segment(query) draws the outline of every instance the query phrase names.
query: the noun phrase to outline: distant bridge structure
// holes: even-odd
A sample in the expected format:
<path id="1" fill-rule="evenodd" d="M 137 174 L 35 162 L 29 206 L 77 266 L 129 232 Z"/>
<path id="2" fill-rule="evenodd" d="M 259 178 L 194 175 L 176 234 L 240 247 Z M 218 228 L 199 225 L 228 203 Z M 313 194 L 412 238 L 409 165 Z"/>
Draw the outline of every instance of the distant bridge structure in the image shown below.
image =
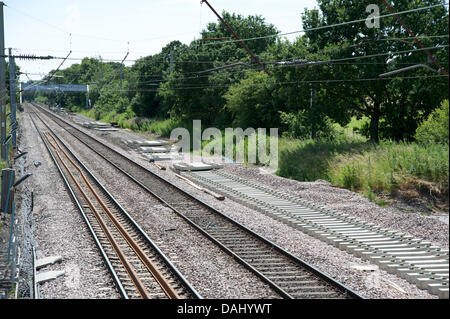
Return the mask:
<path id="1" fill-rule="evenodd" d="M 89 91 L 89 85 L 66 84 L 41 84 L 25 83 L 21 83 L 20 86 L 20 90 L 27 91 L 49 91 L 72 92 L 81 92 L 88 93 Z"/>
<path id="2" fill-rule="evenodd" d="M 22 103 L 22 93 L 27 91 L 28 92 L 47 92 L 51 91 L 58 92 L 76 92 L 87 93 L 86 98 L 86 105 L 89 105 L 88 97 L 89 91 L 89 85 L 67 84 L 50 84 L 24 83 L 20 83 L 19 85 L 20 99 L 20 103 Z"/>

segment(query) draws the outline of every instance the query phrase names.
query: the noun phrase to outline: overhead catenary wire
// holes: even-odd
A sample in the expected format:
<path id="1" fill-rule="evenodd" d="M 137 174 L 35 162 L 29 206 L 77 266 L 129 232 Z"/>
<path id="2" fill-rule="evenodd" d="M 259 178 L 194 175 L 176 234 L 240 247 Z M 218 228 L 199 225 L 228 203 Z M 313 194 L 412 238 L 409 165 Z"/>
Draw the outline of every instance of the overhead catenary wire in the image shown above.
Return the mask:
<path id="1" fill-rule="evenodd" d="M 283 36 L 319 30 L 352 24 L 359 23 L 366 21 L 365 17 L 364 19 L 361 19 L 334 24 L 329 25 L 310 28 L 294 31 L 284 33 L 280 33 L 258 37 L 248 38 L 237 40 L 221 41 L 209 43 L 203 43 L 202 46 L 216 45 L 235 42 L 240 41 L 250 41 L 261 40 L 276 37 L 281 37 Z M 70 33 L 59 27 L 37 18 L 34 16 L 29 14 L 10 6 L 7 6 L 10 8 L 30 17 L 31 18 L 52 27 L 57 30 L 69 36 L 80 36 L 93 39 L 111 41 L 123 43 L 137 42 L 141 40 L 128 41 L 130 40 L 120 40 L 89 35 L 83 35 L 75 33 Z M 388 14 L 379 16 L 380 19 L 388 17 L 427 10 L 434 8 L 448 5 L 448 3 L 441 3 L 443 4 L 438 4 L 424 7 L 407 10 L 395 13 Z M 186 49 L 193 49 L 191 48 L 199 45 L 191 45 Z M 110 59 L 109 62 L 117 62 L 120 60 L 114 60 Z M 130 62 L 135 62 L 135 60 L 130 60 Z M 176 53 L 177 50 L 173 51 Z M 186 48 L 181 49 L 185 50 Z"/>
<path id="2" fill-rule="evenodd" d="M 390 52 L 386 52 L 377 54 L 360 56 L 356 56 L 345 58 L 327 60 L 319 61 L 311 61 L 302 63 L 294 64 L 279 64 L 283 62 L 289 62 L 284 60 L 272 61 L 265 61 L 264 63 L 268 64 L 272 64 L 272 68 L 297 67 L 304 67 L 321 65 L 328 64 L 332 64 L 341 63 L 345 61 L 351 61 L 355 60 L 373 58 L 375 57 L 404 54 L 426 50 L 433 50 L 445 48 L 450 45 L 442 45 L 444 46 L 404 50 L 400 51 Z M 166 82 L 169 80 L 165 79 L 153 79 L 145 82 L 141 81 L 139 84 L 151 83 Z M 185 78 L 177 79 L 174 80 L 194 79 L 204 77 L 209 77 L 206 75 L 201 76 L 197 76 Z M 200 71 L 192 71 L 194 72 L 180 73 L 180 75 L 194 74 L 198 74 Z M 230 72 L 242 72 L 246 70 L 231 70 Z"/>
<path id="3" fill-rule="evenodd" d="M 158 53 L 158 57 L 154 58 L 151 56 L 142 57 L 137 60 L 128 59 L 127 62 L 137 62 L 145 58 L 145 63 L 158 63 L 165 62 L 169 56 L 168 54 L 162 55 Z M 204 64 L 216 62 L 221 63 L 229 63 L 237 61 L 235 60 L 224 61 L 216 60 L 202 60 L 198 61 L 190 60 L 178 61 L 174 60 L 173 63 L 176 64 L 186 63 L 197 64 Z M 397 41 L 401 40 L 412 39 L 409 37 L 397 38 L 390 37 L 388 38 L 365 39 L 362 41 Z M 34 51 L 57 52 L 68 51 L 66 50 L 44 49 L 39 49 L 13 48 L 14 50 L 19 51 Z M 444 35 L 426 36 L 418 36 L 415 38 L 422 39 L 449 38 L 448 34 Z M 242 57 L 236 55 L 224 54 L 215 54 L 214 57 L 227 57 L 232 58 L 241 59 Z M 99 59 L 96 57 L 91 57 L 81 57 L 69 58 L 69 60 L 77 60 L 81 61 L 85 59 Z M 103 61 L 108 62 L 118 62 L 122 60 L 118 59 L 102 59 Z M 51 59 L 63 59 L 63 57 L 55 57 L 50 55 L 46 58 Z M 73 50 L 72 53 L 81 52 L 89 52 L 91 51 Z M 121 53 L 118 51 L 114 52 L 110 51 L 106 51 L 102 53 Z M 344 48 L 350 48 L 358 45 L 351 45 Z M 132 52 L 135 54 L 138 52 Z"/>
<path id="4" fill-rule="evenodd" d="M 342 62 L 334 62 L 330 61 L 329 64 L 353 65 L 386 65 L 390 63 L 388 62 L 350 62 L 346 63 Z M 20 71 L 20 74 L 29 75 L 42 76 L 46 76 L 49 74 L 44 72 L 40 73 L 36 73 L 24 71 L 24 72 Z M 396 62 L 397 65 L 413 65 L 418 64 L 424 62 L 422 61 L 412 61 L 410 62 Z M 133 77 L 138 78 L 142 78 L 156 76 L 161 76 L 161 74 L 150 74 L 140 75 L 134 74 Z M 80 76 L 86 74 L 84 73 L 71 73 L 71 75 L 76 76 Z M 188 73 L 178 73 L 181 74 L 185 74 L 198 73 L 196 72 L 192 72 Z M 449 64 L 449 62 L 442 62 L 442 64 Z"/>
<path id="5" fill-rule="evenodd" d="M 71 50 L 68 54 L 63 60 L 54 72 L 52 72 L 52 73 L 47 80 L 46 83 L 50 83 L 49 82 L 56 73 L 71 54 L 72 52 Z"/>
<path id="6" fill-rule="evenodd" d="M 358 59 L 366 57 L 372 57 L 384 55 L 386 53 L 376 54 L 377 55 L 362 56 L 340 59 L 333 60 L 329 60 L 328 63 L 330 64 L 334 63 L 335 64 L 341 63 L 345 61 L 350 61 L 354 59 Z M 401 14 L 419 11 L 441 6 L 446 4 L 440 4 L 431 6 L 413 9 L 400 12 L 396 14 Z M 320 29 L 361 22 L 367 20 L 365 19 L 349 21 L 333 25 L 322 26 L 318 27 Z M 225 63 L 227 62 L 220 61 L 214 60 L 216 61 L 174 61 L 174 63 L 199 63 L 197 64 L 206 63 Z M 311 65 L 326 64 L 328 61 L 313 61 L 305 64 L 305 66 Z M 318 28 L 310 28 L 298 31 L 294 31 L 294 33 L 304 32 L 314 30 Z M 283 62 L 281 61 L 265 61 L 264 63 L 270 64 L 274 64 L 272 67 L 278 62 Z M 448 38 L 448 35 L 443 35 L 441 36 L 430 36 L 427 38 L 433 38 L 444 37 Z M 110 62 L 116 62 L 120 60 L 106 59 L 103 61 Z M 85 58 L 69 58 L 69 60 L 81 60 Z M 380 16 L 380 18 L 391 16 L 395 14 L 389 14 L 388 15 Z M 183 73 L 186 74 L 194 74 L 201 71 L 194 71 L 196 72 Z M 392 54 L 401 53 L 407 51 L 399 51 L 401 52 L 387 53 Z M 268 36 L 281 36 L 286 34 L 279 34 Z M 155 63 L 161 62 L 162 59 L 158 60 L 154 60 Z M 244 40 L 254 40 L 257 38 L 251 38 L 249 39 L 241 39 Z M 138 60 L 128 60 L 128 62 L 135 62 Z M 449 47 L 447 46 L 440 46 L 435 48 Z M 409 50 L 409 52 L 413 52 L 417 50 Z M 228 42 L 236 42 L 237 40 L 233 41 L 225 41 Z M 182 48 L 183 50 L 190 49 L 189 48 Z M 434 49 L 434 47 L 430 48 L 424 48 L 427 49 Z M 282 67 L 282 65 L 277 65 L 277 67 Z M 205 45 L 209 45 L 214 43 L 204 44 Z M 225 43 L 223 40 L 219 43 Z M 384 39 L 377 39 L 380 40 L 386 40 Z M 235 62 L 234 60 L 229 62 Z M 148 82 L 154 82 L 154 80 Z M 65 58 L 59 57 L 61 59 Z M 427 36 L 423 36 L 424 38 Z M 376 41 L 375 39 L 372 41 Z"/>
<path id="7" fill-rule="evenodd" d="M 280 65 L 283 67 L 300 66 L 304 66 L 318 64 L 326 64 L 330 62 L 339 62 L 352 60 L 359 59 L 363 59 L 384 56 L 404 54 L 421 51 L 428 50 L 432 50 L 446 48 L 450 46 L 448 45 L 440 45 L 442 46 L 432 47 L 422 48 L 409 50 L 405 50 L 392 52 L 388 52 L 368 55 L 361 56 L 357 56 L 346 58 L 334 59 L 330 60 L 320 61 L 307 62 L 303 64 L 293 65 Z M 277 64 L 284 61 L 267 61 L 266 64 Z"/>
<path id="8" fill-rule="evenodd" d="M 397 20 L 409 34 L 414 40 L 421 48 L 424 48 L 424 46 L 417 38 L 416 39 L 414 34 L 406 25 L 401 19 L 397 13 L 394 10 L 385 0 L 381 0 L 386 7 L 392 12 Z M 431 54 L 428 50 L 425 49 L 424 51 L 427 55 L 438 68 L 439 68 L 440 72 L 444 74 L 448 77 L 449 77 L 449 75 L 443 68 L 435 58 Z"/>
<path id="9" fill-rule="evenodd" d="M 202 46 L 209 46 L 236 42 L 241 41 L 251 41 L 260 40 L 277 37 L 301 33 L 307 33 L 305 32 L 315 31 L 347 25 L 352 24 L 360 23 L 366 21 L 367 18 L 349 21 L 333 24 L 322 26 L 317 27 L 307 28 L 300 30 L 283 33 L 278 33 L 270 35 L 248 38 L 241 39 L 239 40 L 235 40 L 221 41 L 209 43 L 202 44 Z M 398 15 L 428 10 L 433 8 L 440 7 L 448 5 L 449 4 L 441 3 L 443 4 L 438 4 L 425 7 L 417 8 L 394 13 L 387 14 L 378 16 L 377 18 L 384 18 L 393 16 Z"/>
<path id="10" fill-rule="evenodd" d="M 303 84 L 308 83 L 344 83 L 348 82 L 371 81 L 379 81 L 402 80 L 432 79 L 445 78 L 445 75 L 433 75 L 431 76 L 410 76 L 382 78 L 379 77 L 375 78 L 367 78 L 345 79 L 337 79 L 315 80 L 287 81 L 279 82 L 272 82 L 271 85 Z M 169 88 L 172 90 L 196 90 L 226 88 L 233 86 L 235 84 L 228 84 L 226 85 L 197 86 L 173 87 Z M 119 89 L 116 91 L 129 92 L 159 92 L 155 89 Z"/>
<path id="11" fill-rule="evenodd" d="M 237 62 L 237 60 L 243 58 L 233 55 L 216 55 L 219 56 L 235 57 L 236 59 L 226 61 L 214 60 L 196 60 L 198 61 L 190 60 L 184 60 L 180 61 L 174 60 L 173 63 L 176 64 L 204 64 L 219 63 L 223 63 L 224 65 Z M 359 44 L 352 45 L 338 48 L 329 48 L 321 53 L 332 53 L 333 51 L 337 51 L 359 46 Z M 157 63 L 166 62 L 165 58 L 152 59 L 146 56 L 146 63 Z M 401 39 L 408 39 L 406 38 L 400 38 L 382 39 L 376 38 L 378 39 L 366 39 L 362 41 L 393 41 Z M 82 61 L 85 59 L 99 59 L 94 57 L 74 57 L 70 58 L 67 58 L 67 60 L 78 61 Z M 109 62 L 113 63 L 122 61 L 119 59 L 105 59 L 101 58 L 102 62 Z M 65 57 L 48 56 L 48 59 L 65 59 Z M 127 62 L 137 62 L 140 60 L 132 60 L 128 59 Z M 448 38 L 448 35 L 440 35 L 435 37 L 444 37 Z M 295 59 L 298 57 L 286 57 L 283 59 L 288 59 L 290 58 Z M 265 63 L 271 63 L 274 61 L 262 61 Z M 430 38 L 430 36 L 424 36 L 421 38 Z M 196 73 L 200 71 L 191 72 L 191 73 Z"/>
<path id="12" fill-rule="evenodd" d="M 286 61 L 285 60 L 273 61 L 265 61 L 262 63 L 269 64 L 274 64 L 273 67 L 304 67 L 324 64 L 341 63 L 341 62 L 355 60 L 360 59 L 364 59 L 382 56 L 396 55 L 409 53 L 421 51 L 425 50 L 432 50 L 445 48 L 450 45 L 442 45 L 444 46 L 415 49 L 391 52 L 386 52 L 377 54 L 361 56 L 355 56 L 347 58 L 336 59 L 320 61 L 315 61 L 307 62 L 299 64 L 279 64 Z M 193 72 L 197 74 L 202 73 L 202 70 L 197 72 Z M 156 82 L 158 80 L 152 80 L 152 82 Z M 209 71 L 208 69 L 204 71 Z"/>

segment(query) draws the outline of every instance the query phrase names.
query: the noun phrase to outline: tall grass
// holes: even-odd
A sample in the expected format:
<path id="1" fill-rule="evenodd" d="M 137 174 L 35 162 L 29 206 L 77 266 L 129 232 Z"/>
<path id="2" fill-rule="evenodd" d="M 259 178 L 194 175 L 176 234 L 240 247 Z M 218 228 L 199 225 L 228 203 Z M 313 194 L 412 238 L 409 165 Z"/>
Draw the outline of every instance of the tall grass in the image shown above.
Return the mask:
<path id="1" fill-rule="evenodd" d="M 300 140 L 296 139 L 282 138 L 279 139 L 279 163 L 277 175 L 301 181 L 314 181 L 318 179 L 327 179 L 327 173 L 329 168 L 335 157 L 341 154 L 350 154 L 359 153 L 372 146 L 367 143 L 366 139 L 357 135 L 353 135 L 345 138 L 339 138 L 334 141 L 321 141 L 310 139 Z"/>
<path id="2" fill-rule="evenodd" d="M 101 113 L 92 108 L 88 110 L 83 108 L 73 107 L 72 110 L 77 113 L 91 118 L 98 121 L 107 122 L 105 123 L 118 122 L 119 127 L 135 131 L 152 133 L 160 135 L 163 137 L 170 137 L 170 134 L 175 127 L 184 127 L 179 121 L 172 119 L 159 120 L 155 119 L 143 118 L 132 116 L 128 113 L 116 113 L 116 111 L 106 112 Z"/>
<path id="3" fill-rule="evenodd" d="M 381 143 L 377 146 L 365 151 L 360 154 L 342 154 L 336 157 L 329 165 L 328 178 L 333 184 L 347 188 L 357 190 L 370 190 L 376 192 L 387 191 L 392 192 L 405 183 L 416 180 L 422 180 L 433 183 L 445 194 L 448 194 L 449 182 L 449 149 L 447 144 L 436 144 L 422 145 L 415 143 L 408 143 L 387 141 Z"/>
<path id="4" fill-rule="evenodd" d="M 328 180 L 334 185 L 371 194 L 385 191 L 392 192 L 403 185 L 415 180 L 421 180 L 433 183 L 443 194 L 448 194 L 449 184 L 449 151 L 448 144 L 431 144 L 423 145 L 416 143 L 409 143 L 385 141 L 375 145 L 354 131 L 363 125 L 368 119 L 357 120 L 353 119 L 351 125 L 344 128 L 337 125 L 334 129 L 338 133 L 333 141 L 306 139 L 302 140 L 282 137 L 278 139 L 278 147 L 279 155 L 277 175 L 301 181 L 314 181 L 318 179 Z M 130 118 L 126 113 L 118 114 L 112 113 L 100 114 L 93 110 L 81 110 L 75 111 L 88 117 L 106 122 L 118 122 L 120 127 L 137 131 L 154 133 L 168 138 L 174 128 L 181 127 L 186 128 L 193 139 L 193 130 L 192 123 L 184 123 L 172 119 L 160 120 L 134 117 Z M 226 155 L 224 134 L 222 130 L 222 139 L 214 141 L 222 150 L 222 155 Z M 240 142 L 244 144 L 244 157 L 246 164 L 248 157 L 248 138 Z M 212 148 L 211 140 L 202 142 L 202 150 L 208 144 Z M 233 159 L 236 155 L 236 145 L 233 144 Z M 270 143 L 267 139 L 266 144 L 268 152 Z M 257 157 L 257 165 L 261 163 Z"/>

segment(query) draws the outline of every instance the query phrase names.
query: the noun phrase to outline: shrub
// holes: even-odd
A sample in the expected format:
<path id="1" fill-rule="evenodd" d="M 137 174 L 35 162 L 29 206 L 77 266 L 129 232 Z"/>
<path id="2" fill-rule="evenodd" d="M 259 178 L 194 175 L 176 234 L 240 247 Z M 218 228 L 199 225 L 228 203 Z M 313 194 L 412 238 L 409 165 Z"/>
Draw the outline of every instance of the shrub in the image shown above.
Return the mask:
<path id="1" fill-rule="evenodd" d="M 445 144 L 449 143 L 449 100 L 444 100 L 441 104 L 441 106 L 431 113 L 427 120 L 426 120 L 420 125 L 416 131 L 415 137 L 418 142 L 422 144 L 438 143 Z"/>

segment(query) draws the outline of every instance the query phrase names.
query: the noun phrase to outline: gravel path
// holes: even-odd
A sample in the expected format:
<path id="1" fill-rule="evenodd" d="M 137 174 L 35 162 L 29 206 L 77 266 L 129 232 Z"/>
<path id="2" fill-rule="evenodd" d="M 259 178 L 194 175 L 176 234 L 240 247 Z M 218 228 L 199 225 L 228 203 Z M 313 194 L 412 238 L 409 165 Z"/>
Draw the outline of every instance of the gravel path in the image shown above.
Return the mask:
<path id="1" fill-rule="evenodd" d="M 118 145 L 110 145 L 115 142 L 120 143 L 115 137 L 102 133 L 81 128 L 86 134 L 102 139 L 120 153 L 130 157 L 150 170 L 170 181 L 253 230 L 323 271 L 367 298 L 437 298 L 400 278 L 376 267 L 368 271 L 360 270 L 360 265 L 369 266 L 370 262 L 362 260 L 264 215 L 228 199 L 221 202 L 178 179 L 170 170 L 162 171 L 146 161 L 136 152 Z M 396 230 L 400 230 L 422 238 L 428 239 L 442 247 L 448 247 L 448 225 L 444 229 L 445 224 L 435 219 L 412 215 L 404 216 L 379 207 L 358 194 L 347 190 L 333 187 L 328 182 L 322 181 L 311 183 L 303 183 L 267 174 L 256 168 L 251 168 L 233 164 L 224 164 L 224 170 L 242 177 L 254 180 L 309 200 L 315 201 L 334 209 L 357 216 L 362 219 Z M 170 162 L 161 162 L 162 165 L 168 166 Z M 115 131 L 114 135 L 120 134 Z"/>

